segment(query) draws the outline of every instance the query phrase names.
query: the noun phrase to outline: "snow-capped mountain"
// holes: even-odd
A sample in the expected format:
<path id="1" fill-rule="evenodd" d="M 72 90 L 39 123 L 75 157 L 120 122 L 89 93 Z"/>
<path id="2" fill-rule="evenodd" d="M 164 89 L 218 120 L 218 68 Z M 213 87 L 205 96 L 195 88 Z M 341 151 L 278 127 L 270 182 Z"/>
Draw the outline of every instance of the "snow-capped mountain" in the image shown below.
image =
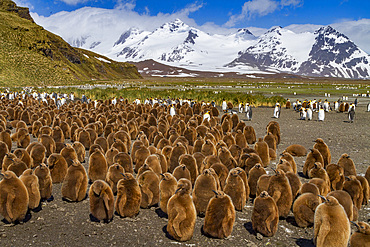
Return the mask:
<path id="1" fill-rule="evenodd" d="M 256 44 L 239 53 L 238 57 L 230 63 L 225 66 L 230 67 L 240 67 L 245 66 L 254 67 L 263 70 L 274 70 L 280 72 L 288 72 L 301 75 L 329 77 L 356 78 L 370 78 L 370 56 L 359 48 L 347 37 L 329 26 L 321 28 L 313 33 L 307 32 L 297 34 L 289 30 L 278 27 L 273 28 L 261 36 Z"/>
<path id="2" fill-rule="evenodd" d="M 109 54 L 110 57 L 120 61 L 140 61 L 150 59 L 178 66 L 185 66 L 207 70 L 222 66 L 226 61 L 230 61 L 235 58 L 240 50 L 255 43 L 256 38 L 248 29 L 241 29 L 236 32 L 229 35 L 211 35 L 195 28 L 189 26 L 177 18 L 175 21 L 163 24 L 163 25 L 151 32 L 140 32 L 130 30 L 121 35 L 118 41 L 115 42 L 114 48 Z"/>
<path id="3" fill-rule="evenodd" d="M 316 38 L 309 55 L 308 60 L 302 63 L 298 71 L 299 74 L 308 75 L 318 75 L 328 77 L 362 78 L 370 78 L 370 56 L 359 48 L 347 37 L 329 26 L 321 28 L 315 32 Z"/>
<path id="4" fill-rule="evenodd" d="M 142 27 L 124 26 L 123 22 L 112 26 L 110 19 L 114 19 L 111 15 L 103 14 L 106 21 L 102 23 L 93 18 L 100 13 L 87 15 L 92 11 L 88 8 L 84 8 L 73 13 L 61 13 L 54 16 L 50 20 L 49 26 L 45 26 L 63 37 L 73 46 L 84 48 L 104 55 L 116 61 L 125 61 L 138 62 L 151 59 L 164 64 L 199 71 L 211 71 L 220 73 L 235 72 L 244 74 L 263 73 L 289 73 L 298 75 L 353 78 L 370 78 L 370 56 L 358 47 L 348 37 L 329 26 L 320 28 L 313 32 L 314 27 L 295 32 L 283 27 L 273 27 L 261 35 L 256 37 L 247 29 L 240 29 L 228 34 L 211 34 L 188 25 L 178 19 L 163 24 L 157 28 L 146 30 Z M 86 28 L 70 33 L 65 25 L 52 26 L 51 21 L 55 21 L 61 18 L 68 21 L 69 25 L 77 25 L 75 15 L 84 19 Z M 85 23 L 92 21 L 91 25 Z M 106 10 L 98 10 L 103 13 Z M 43 19 L 35 18 L 42 21 Z"/>

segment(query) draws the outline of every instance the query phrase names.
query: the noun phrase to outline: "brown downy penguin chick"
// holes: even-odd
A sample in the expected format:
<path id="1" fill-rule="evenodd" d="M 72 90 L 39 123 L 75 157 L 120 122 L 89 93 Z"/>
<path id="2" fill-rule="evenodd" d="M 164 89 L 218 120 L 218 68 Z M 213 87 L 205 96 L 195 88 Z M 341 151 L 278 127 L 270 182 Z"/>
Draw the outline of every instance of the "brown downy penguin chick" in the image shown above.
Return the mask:
<path id="1" fill-rule="evenodd" d="M 309 180 L 309 183 L 311 183 L 315 184 L 318 188 L 320 192 L 320 195 L 325 196 L 330 192 L 330 188 L 326 181 L 320 178 L 313 178 Z"/>
<path id="2" fill-rule="evenodd" d="M 120 152 L 114 156 L 113 159 L 113 163 L 117 163 L 121 165 L 124 168 L 125 172 L 133 173 L 134 170 L 133 167 L 132 161 L 130 155 L 127 153 Z M 161 169 L 157 167 L 156 170 L 157 171 L 161 170 Z M 148 157 L 150 157 L 149 155 Z M 152 167 L 154 167 L 153 165 Z"/>
<path id="3" fill-rule="evenodd" d="M 274 136 L 275 134 L 276 139 L 276 143 L 277 145 L 280 144 L 281 136 L 279 123 L 275 121 L 270 121 L 266 127 L 266 133 L 271 132 Z"/>
<path id="4" fill-rule="evenodd" d="M 179 157 L 182 155 L 187 153 L 186 148 L 182 143 L 177 143 L 175 147 L 173 147 L 173 148 L 170 155 L 169 162 L 169 171 L 172 172 L 173 172 L 176 167 L 178 166 L 179 162 Z"/>
<path id="5" fill-rule="evenodd" d="M 141 166 L 137 174 L 136 175 L 137 178 L 146 171 L 151 170 L 149 171 L 153 171 L 153 169 L 148 166 L 150 165 L 146 164 L 143 164 L 145 165 Z"/>
<path id="6" fill-rule="evenodd" d="M 246 195 L 246 202 L 248 202 L 249 198 L 250 190 L 248 182 L 247 174 L 246 173 L 242 168 L 238 167 L 236 168 L 235 168 L 239 173 L 239 175 L 242 179 L 245 187 Z"/>
<path id="7" fill-rule="evenodd" d="M 323 197 L 324 203 L 320 204 L 316 209 L 314 219 L 314 244 L 318 247 L 333 246 L 340 247 L 340 246 L 347 247 L 350 236 L 351 231 L 349 221 L 345 212 L 343 208 L 339 203 L 336 198 L 331 196 Z"/>
<path id="8" fill-rule="evenodd" d="M 364 222 L 357 222 L 359 223 L 351 222 L 357 227 L 357 231 L 353 233 L 350 239 L 350 246 L 353 247 L 365 247 L 370 245 L 370 225 Z"/>
<path id="9" fill-rule="evenodd" d="M 81 201 L 86 198 L 86 194 L 88 183 L 87 174 L 85 169 L 81 164 L 81 163 L 77 161 L 73 161 L 72 165 L 68 167 L 67 173 L 63 182 L 61 190 L 62 194 L 62 199 L 65 200 L 73 202 L 77 202 Z"/>
<path id="10" fill-rule="evenodd" d="M 286 218 L 288 216 L 293 200 L 291 188 L 288 179 L 283 171 L 279 169 L 273 171 L 276 173 L 270 179 L 268 190 L 268 194 L 272 196 L 273 200 L 274 199 L 279 210 L 279 216 L 282 217 Z"/>
<path id="11" fill-rule="evenodd" d="M 260 195 L 263 191 L 267 191 L 268 189 L 270 178 L 271 176 L 267 174 L 264 174 L 262 175 L 258 178 L 257 183 L 256 195 Z"/>
<path id="12" fill-rule="evenodd" d="M 168 220 L 167 231 L 171 237 L 178 241 L 186 241 L 191 239 L 193 235 L 196 219 L 196 211 L 191 195 L 192 186 L 190 181 L 186 179 L 180 179 L 178 182 L 177 189 L 174 195 L 169 199 L 167 207 L 168 215 Z"/>
<path id="13" fill-rule="evenodd" d="M 275 150 L 271 148 L 269 148 L 269 153 L 270 161 L 275 160 L 277 159 L 277 155 Z"/>
<path id="14" fill-rule="evenodd" d="M 289 146 L 283 151 L 286 152 L 287 152 L 293 156 L 295 156 L 300 157 L 305 156 L 307 155 L 307 151 L 305 147 L 301 145 L 297 144 L 293 144 Z"/>
<path id="15" fill-rule="evenodd" d="M 40 194 L 41 198 L 42 201 L 46 200 L 50 201 L 53 200 L 52 191 L 52 179 L 51 177 L 49 168 L 43 163 L 41 164 L 35 169 L 34 174 L 38 177 Z"/>
<path id="16" fill-rule="evenodd" d="M 187 168 L 189 171 L 191 176 L 191 180 L 192 184 L 194 184 L 196 179 L 198 176 L 198 169 L 195 158 L 194 159 L 193 155 L 188 154 L 184 154 L 179 157 L 179 164 L 184 164 Z"/>
<path id="17" fill-rule="evenodd" d="M 220 187 L 219 190 L 223 190 L 224 189 L 227 177 L 228 177 L 229 171 L 226 167 L 226 166 L 220 163 L 215 163 L 209 168 L 212 168 L 215 172 L 217 174 L 217 178 L 216 181 L 218 179 Z M 247 188 L 249 189 L 249 187 Z M 249 190 L 247 191 L 249 192 Z"/>
<path id="18" fill-rule="evenodd" d="M 262 138 L 259 138 L 257 143 L 255 143 L 254 149 L 256 150 L 262 161 L 262 163 L 264 167 L 267 167 L 270 162 L 269 152 L 269 148 L 266 142 L 264 142 Z"/>
<path id="19" fill-rule="evenodd" d="M 223 147 L 222 146 L 219 150 L 219 152 L 218 156 L 221 162 L 225 165 L 228 170 L 230 170 L 234 168 L 238 165 L 234 158 L 232 156 L 230 152 L 227 148 Z"/>
<path id="20" fill-rule="evenodd" d="M 18 177 L 27 169 L 28 169 L 27 165 L 21 160 L 17 158 L 11 159 L 13 158 L 8 158 L 13 162 L 8 166 L 7 170 L 9 171 L 13 171 Z"/>
<path id="21" fill-rule="evenodd" d="M 145 161 L 148 156 L 150 156 L 150 151 L 144 145 L 135 152 L 135 158 L 133 160 L 133 164 L 135 164 L 135 169 L 134 169 L 136 173 L 137 173 L 141 166 L 144 165 Z"/>
<path id="22" fill-rule="evenodd" d="M 91 186 L 89 190 L 90 212 L 90 216 L 93 221 L 101 221 L 108 222 L 112 220 L 114 211 L 114 196 L 111 188 L 105 181 L 101 180 L 96 180 Z"/>
<path id="23" fill-rule="evenodd" d="M 338 165 L 343 168 L 344 172 L 344 176 L 354 175 L 354 176 L 358 175 L 356 173 L 356 169 L 355 165 L 353 161 L 348 154 L 345 153 L 344 155 L 343 153 L 338 161 L 337 165 Z"/>
<path id="24" fill-rule="evenodd" d="M 293 156 L 289 153 L 285 151 L 282 151 L 284 152 L 280 154 L 281 158 L 279 159 L 284 159 L 289 162 L 292 168 L 293 168 L 293 172 L 296 173 L 297 173 L 297 166 Z"/>
<path id="25" fill-rule="evenodd" d="M 108 168 L 108 171 L 106 177 L 106 181 L 112 189 L 113 193 L 116 194 L 117 192 L 117 185 L 120 179 L 121 180 L 123 177 L 123 175 L 125 172 L 122 166 L 121 165 L 116 163 Z"/>
<path id="26" fill-rule="evenodd" d="M 197 178 L 195 182 L 193 194 L 192 195 L 197 214 L 201 216 L 205 214 L 208 204 L 210 200 L 214 195 L 214 194 L 213 190 L 217 190 L 217 185 L 216 180 L 209 169 L 205 169 L 202 174 L 200 174 Z"/>
<path id="27" fill-rule="evenodd" d="M 55 126 L 52 131 L 52 134 L 51 135 L 55 142 L 63 142 L 64 144 L 65 140 L 64 134 L 62 130 L 59 126 Z"/>
<path id="28" fill-rule="evenodd" d="M 147 165 L 152 168 L 152 169 L 158 176 L 162 173 L 162 169 L 161 167 L 159 157 L 154 154 L 152 154 L 147 157 L 145 161 L 145 164 L 149 164 Z"/>
<path id="29" fill-rule="evenodd" d="M 203 154 L 206 156 L 215 155 L 217 152 L 215 147 L 213 143 L 209 140 L 205 140 L 205 143 L 202 145 L 201 152 Z"/>
<path id="30" fill-rule="evenodd" d="M 217 190 L 221 190 L 221 187 L 219 177 L 215 170 L 212 168 L 208 168 L 209 171 L 214 178 L 216 182 L 216 184 Z M 228 171 L 227 174 L 228 176 Z M 226 183 L 226 178 L 225 181 Z"/>
<path id="31" fill-rule="evenodd" d="M 249 173 L 249 172 L 257 163 L 262 164 L 262 161 L 258 154 L 254 153 L 248 153 L 250 154 L 244 153 L 246 154 L 241 155 L 240 159 L 239 166 L 244 169 L 247 174 Z"/>
<path id="32" fill-rule="evenodd" d="M 72 146 L 74 149 L 77 155 L 77 158 L 80 163 L 84 163 L 85 161 L 86 152 L 85 148 L 83 144 L 77 141 L 73 143 Z M 91 154 L 92 154 L 92 152 L 88 153 Z"/>
<path id="33" fill-rule="evenodd" d="M 284 159 L 280 159 L 278 164 L 276 165 L 276 169 L 280 169 L 282 170 L 286 173 L 287 172 L 292 172 L 293 174 L 293 168 L 291 166 L 290 162 L 289 162 Z"/>
<path id="34" fill-rule="evenodd" d="M 257 163 L 249 172 L 248 180 L 250 191 L 250 196 L 255 198 L 257 189 L 257 184 L 259 177 L 265 174 L 266 174 L 266 172 L 264 168 L 263 168 L 261 164 Z"/>
<path id="35" fill-rule="evenodd" d="M 361 176 L 356 176 L 357 180 L 360 181 L 362 187 L 363 193 L 363 198 L 362 205 L 367 205 L 369 200 L 370 194 L 369 184 L 367 180 L 365 180 L 367 179 Z"/>
<path id="36" fill-rule="evenodd" d="M 45 160 L 46 148 L 40 143 L 36 143 L 32 148 L 30 152 L 30 154 L 32 161 L 32 165 L 34 165 L 30 168 L 34 168 L 36 167 L 43 162 L 44 158 Z"/>
<path id="37" fill-rule="evenodd" d="M 159 201 L 159 206 L 162 211 L 167 214 L 167 205 L 168 201 L 172 195 L 174 195 L 177 188 L 177 181 L 175 177 L 170 173 L 166 172 L 168 173 L 161 174 L 162 178 L 162 179 L 159 184 L 159 191 L 160 195 L 159 196 L 160 200 Z"/>
<path id="38" fill-rule="evenodd" d="M 275 201 L 265 190 L 254 200 L 254 204 L 251 218 L 253 230 L 267 237 L 272 237 L 276 233 L 278 225 L 279 219 L 279 211 Z"/>
<path id="39" fill-rule="evenodd" d="M 99 137 L 95 140 L 94 144 L 97 144 L 101 146 L 104 151 L 105 154 L 108 150 L 108 143 L 105 137 L 101 136 Z"/>
<path id="40" fill-rule="evenodd" d="M 330 188 L 330 179 L 325 169 L 324 169 L 322 164 L 318 162 L 315 162 L 313 168 L 309 170 L 308 175 L 309 178 L 320 178 L 324 180 L 328 185 Z"/>
<path id="41" fill-rule="evenodd" d="M 343 190 L 336 190 L 331 192 L 326 196 L 331 196 L 335 197 L 338 201 L 343 207 L 349 220 L 357 220 L 357 217 L 355 217 L 355 209 L 357 212 L 357 208 L 354 205 L 351 197 L 348 192 L 347 192 Z"/>
<path id="42" fill-rule="evenodd" d="M 274 149 L 272 150 L 276 150 L 277 145 L 275 135 L 274 135 L 270 132 L 269 132 L 264 136 L 263 141 L 265 141 L 268 145 L 268 147 Z"/>
<path id="43" fill-rule="evenodd" d="M 320 194 L 320 190 L 319 189 L 316 185 L 312 183 L 307 182 L 303 184 L 302 185 L 300 189 L 300 193 L 299 191 L 300 194 L 306 193 L 310 193 L 318 195 Z"/>
<path id="44" fill-rule="evenodd" d="M 9 129 L 6 130 L 1 132 L 0 133 L 0 141 L 4 142 L 7 146 L 9 151 L 11 150 L 12 146 L 12 141 L 10 136 L 10 132 L 11 133 Z"/>
<path id="45" fill-rule="evenodd" d="M 345 177 L 344 176 L 344 172 L 343 168 L 336 164 L 329 164 L 326 169 L 326 171 L 329 177 L 332 191 L 337 190 L 342 190 Z"/>
<path id="46" fill-rule="evenodd" d="M 215 195 L 209 202 L 206 212 L 204 221 L 203 230 L 205 234 L 211 237 L 221 239 L 226 238 L 232 234 L 233 226 L 235 221 L 236 213 L 231 199 L 228 195 L 221 191 L 213 191 Z"/>
<path id="47" fill-rule="evenodd" d="M 69 167 L 75 162 L 79 163 L 78 157 L 76 152 L 74 148 L 73 148 L 71 144 L 67 144 L 65 145 L 67 146 L 62 149 L 60 154 L 64 157 Z"/>
<path id="48" fill-rule="evenodd" d="M 286 172 L 285 174 L 289 181 L 289 182 L 292 192 L 293 201 L 294 201 L 298 194 L 302 185 L 302 184 L 297 174 L 296 174 L 292 172 Z"/>
<path id="49" fill-rule="evenodd" d="M 105 153 L 107 154 L 105 154 L 108 166 L 110 166 L 114 164 L 113 158 L 114 160 L 114 158 L 119 152 L 116 148 L 112 147 Z"/>
<path id="50" fill-rule="evenodd" d="M 346 178 L 343 186 L 343 190 L 348 192 L 350 195 L 352 199 L 354 204 L 357 208 L 359 210 L 361 209 L 363 198 L 363 190 L 360 181 L 357 180 L 356 176 L 352 175 L 344 177 Z"/>
<path id="51" fill-rule="evenodd" d="M 310 153 L 307 154 L 306 160 L 303 167 L 303 173 L 305 177 L 308 177 L 309 170 L 311 170 L 316 162 L 321 162 L 319 163 L 324 164 L 322 155 L 321 154 L 318 150 L 313 148 L 314 149 L 310 149 Z"/>
<path id="52" fill-rule="evenodd" d="M 100 150 L 96 150 L 94 153 L 90 154 L 89 160 L 88 175 L 91 182 L 93 182 L 96 180 L 105 180 L 108 169 L 108 166 L 104 155 Z"/>
<path id="53" fill-rule="evenodd" d="M 28 129 L 24 128 L 20 128 L 14 135 L 16 135 L 16 139 L 17 147 L 20 148 L 26 148 L 30 143 L 30 137 Z"/>
<path id="54" fill-rule="evenodd" d="M 6 153 L 3 160 L 2 165 L 2 172 L 3 172 L 7 171 L 9 166 L 12 164 L 13 164 L 13 160 L 18 158 L 12 153 Z"/>
<path id="55" fill-rule="evenodd" d="M 366 178 L 370 186 L 370 164 L 367 169 L 365 174 L 365 178 Z"/>
<path id="56" fill-rule="evenodd" d="M 225 185 L 224 192 L 230 196 L 234 205 L 236 210 L 241 211 L 242 211 L 245 205 L 246 201 L 246 195 L 245 186 L 243 180 L 239 175 L 241 171 L 234 168 L 230 170 L 227 180 Z"/>
<path id="57" fill-rule="evenodd" d="M 78 141 L 83 144 L 86 150 L 89 150 L 91 143 L 90 133 L 87 130 L 83 129 L 83 130 L 79 132 L 77 140 Z"/>
<path id="58" fill-rule="evenodd" d="M 152 206 L 153 206 L 159 202 L 159 179 L 155 172 L 151 171 L 153 170 L 148 170 L 143 173 L 137 178 L 141 191 L 142 198 L 140 206 L 142 208 L 148 208 Z"/>
<path id="59" fill-rule="evenodd" d="M 32 161 L 31 157 L 27 151 L 25 150 L 27 149 L 23 149 L 17 148 L 19 149 L 14 150 L 14 152 L 13 152 L 16 157 L 20 159 L 25 163 L 28 168 L 31 168 L 32 166 Z"/>
<path id="60" fill-rule="evenodd" d="M 28 208 L 32 210 L 37 209 L 40 205 L 41 196 L 40 194 L 38 177 L 34 174 L 32 169 L 28 169 L 23 172 L 23 173 L 19 178 L 24 184 L 26 186 L 28 193 L 29 201 Z"/>
<path id="61" fill-rule="evenodd" d="M 11 223 L 15 223 L 24 220 L 28 209 L 29 202 L 29 198 L 26 186 L 23 183 L 12 171 L 6 171 L 1 174 L 4 177 L 0 183 L 0 214 L 4 217 L 7 222 Z"/>
<path id="62" fill-rule="evenodd" d="M 248 144 L 244 134 L 243 134 L 241 130 L 237 130 L 235 137 L 235 139 L 236 145 L 237 145 L 242 148 L 244 148 L 248 146 Z"/>
<path id="63" fill-rule="evenodd" d="M 39 139 L 39 142 L 43 145 L 44 145 L 46 149 L 46 154 L 44 154 L 48 157 L 50 154 L 55 153 L 56 148 L 56 144 L 54 140 L 51 136 L 47 135 L 41 135 Z"/>
<path id="64" fill-rule="evenodd" d="M 3 161 L 6 154 L 9 153 L 9 150 L 7 146 L 4 142 L 0 141 L 0 164 L 3 164 Z"/>
<path id="65" fill-rule="evenodd" d="M 117 187 L 117 198 L 115 204 L 115 209 L 118 214 L 122 217 L 135 217 L 139 212 L 142 198 L 141 191 L 140 187 L 137 181 L 131 173 L 123 173 L 123 179 L 119 180 Z"/>
<path id="66" fill-rule="evenodd" d="M 309 192 L 303 193 L 294 201 L 292 209 L 294 216 L 296 222 L 298 226 L 303 228 L 312 226 L 314 223 L 314 217 L 315 211 L 317 207 L 321 202 L 318 189 L 317 189 L 316 193 L 311 193 Z"/>
<path id="67" fill-rule="evenodd" d="M 186 165 L 182 164 L 182 165 L 177 166 L 174 170 L 172 174 L 175 177 L 177 181 L 181 179 L 181 178 L 185 178 L 191 180 L 191 176 L 190 172 L 187 168 Z"/>
<path id="68" fill-rule="evenodd" d="M 243 132 L 244 135 L 246 139 L 248 144 L 254 144 L 256 141 L 256 133 L 253 127 L 251 126 L 245 126 Z"/>
<path id="69" fill-rule="evenodd" d="M 324 139 L 319 138 L 314 141 L 315 143 L 313 147 L 314 148 L 318 150 L 321 154 L 323 158 L 324 162 L 323 164 L 325 169 L 331 162 L 331 153 L 327 145 L 323 140 Z"/>
<path id="70" fill-rule="evenodd" d="M 51 154 L 47 160 L 47 163 L 51 174 L 52 182 L 55 183 L 62 183 L 67 173 L 68 168 L 68 164 L 67 162 L 62 155 L 54 153 L 55 154 Z"/>

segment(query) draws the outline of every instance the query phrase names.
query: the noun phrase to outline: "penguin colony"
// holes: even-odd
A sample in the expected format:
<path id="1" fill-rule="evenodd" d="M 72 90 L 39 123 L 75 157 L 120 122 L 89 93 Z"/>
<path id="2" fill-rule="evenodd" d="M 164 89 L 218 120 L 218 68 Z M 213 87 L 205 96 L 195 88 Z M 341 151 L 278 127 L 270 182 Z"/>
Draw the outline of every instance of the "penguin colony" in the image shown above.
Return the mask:
<path id="1" fill-rule="evenodd" d="M 364 222 L 357 222 L 358 212 L 369 200 L 369 172 L 363 177 L 356 174 L 355 164 L 348 154 L 343 154 L 337 163 L 333 163 L 329 147 L 322 138 L 317 138 L 309 152 L 300 144 L 292 144 L 279 156 L 275 153 L 282 138 L 278 121 L 272 121 L 266 126 L 266 135 L 257 139 L 253 126 L 246 126 L 236 114 L 230 115 L 226 113 L 219 117 L 219 111 L 213 105 L 183 102 L 169 105 L 130 103 L 126 100 L 114 101 L 110 100 L 85 103 L 73 101 L 57 106 L 51 99 L 40 102 L 31 97 L 26 96 L 19 105 L 19 99 L 3 99 L 0 109 L 0 161 L 2 165 L 0 188 L 0 213 L 7 223 L 17 223 L 25 220 L 30 211 L 42 211 L 40 201 L 53 201 L 53 183 L 61 183 L 63 201 L 80 202 L 88 197 L 90 202 L 90 220 L 107 223 L 114 219 L 114 212 L 120 217 L 135 217 L 141 210 L 156 206 L 168 217 L 167 232 L 170 238 L 180 241 L 186 241 L 192 239 L 196 217 L 204 217 L 203 231 L 206 236 L 225 239 L 231 235 L 237 211 L 242 211 L 249 199 L 253 201 L 252 224 L 254 232 L 272 238 L 278 229 L 279 220 L 285 220 L 291 211 L 299 227 L 313 227 L 315 245 L 320 246 L 347 246 L 350 240 L 352 246 L 361 246 L 369 244 L 369 225 Z M 303 173 L 309 181 L 302 184 L 297 174 L 296 156 L 306 156 Z M 357 230 L 351 237 L 350 232 L 350 221 L 354 224 Z M 267 166 L 273 170 L 273 174 L 266 173 Z M 275 167 L 270 163 L 278 158 Z M 37 140 L 31 143 L 31 136 Z M 81 164 L 87 164 L 88 170 Z M 87 150 L 90 157 L 85 157 Z M 17 147 L 14 151 L 12 145 Z"/>

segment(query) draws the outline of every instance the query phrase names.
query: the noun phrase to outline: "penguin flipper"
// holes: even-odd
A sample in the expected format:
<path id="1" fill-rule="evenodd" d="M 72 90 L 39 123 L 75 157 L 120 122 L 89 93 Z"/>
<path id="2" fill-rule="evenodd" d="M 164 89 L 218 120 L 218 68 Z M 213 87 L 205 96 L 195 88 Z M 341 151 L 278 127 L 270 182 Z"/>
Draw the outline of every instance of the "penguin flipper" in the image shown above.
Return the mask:
<path id="1" fill-rule="evenodd" d="M 15 197 L 15 195 L 11 193 L 8 193 L 7 197 L 6 206 L 6 211 L 10 219 L 13 220 L 13 214 L 11 208 L 12 208 Z"/>
<path id="2" fill-rule="evenodd" d="M 175 209 L 177 213 L 176 216 L 173 221 L 173 226 L 174 232 L 180 239 L 183 235 L 180 228 L 180 224 L 186 219 L 186 213 L 184 209 L 180 207 L 178 207 Z"/>

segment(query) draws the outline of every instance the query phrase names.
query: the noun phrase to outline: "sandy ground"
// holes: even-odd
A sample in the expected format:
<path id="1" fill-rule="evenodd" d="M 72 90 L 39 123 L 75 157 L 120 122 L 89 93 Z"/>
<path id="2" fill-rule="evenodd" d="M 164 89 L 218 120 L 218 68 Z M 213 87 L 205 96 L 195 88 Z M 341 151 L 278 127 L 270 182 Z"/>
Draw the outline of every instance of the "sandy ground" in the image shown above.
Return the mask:
<path id="1" fill-rule="evenodd" d="M 312 246 L 313 228 L 299 228 L 295 224 L 292 212 L 286 220 L 281 220 L 276 235 L 269 238 L 258 239 L 252 228 L 251 215 L 253 204 L 249 201 L 243 211 L 236 213 L 236 220 L 232 234 L 228 239 L 221 240 L 208 238 L 201 233 L 204 218 L 197 218 L 196 225 L 193 238 L 189 242 L 180 243 L 170 239 L 166 236 L 165 229 L 168 221 L 160 214 L 158 207 L 142 210 L 135 219 L 122 219 L 115 215 L 113 221 L 107 224 L 91 222 L 89 218 L 89 199 L 76 203 L 68 203 L 61 200 L 61 184 L 53 184 L 53 191 L 54 201 L 42 205 L 43 209 L 37 213 L 32 213 L 32 217 L 28 222 L 17 225 L 7 225 L 0 221 L 0 246 L 25 246 L 29 245 L 42 246 L 167 246 L 261 246 L 269 245 L 274 246 Z M 337 162 L 341 154 L 348 153 L 355 162 L 358 174 L 363 175 L 370 164 L 370 112 L 365 112 L 366 103 L 370 100 L 360 99 L 360 103 L 356 110 L 356 118 L 354 123 L 347 123 L 347 114 L 332 112 L 326 114 L 325 122 L 318 122 L 316 113 L 313 121 L 304 121 L 298 120 L 300 115 L 292 110 L 282 109 L 281 118 L 277 119 L 281 128 L 281 143 L 278 147 L 278 154 L 291 144 L 301 144 L 307 148 L 311 148 L 315 139 L 320 137 L 327 143 L 331 151 L 333 164 Z M 253 108 L 253 121 L 246 123 L 254 127 L 258 137 L 263 137 L 265 133 L 265 127 L 272 118 L 273 108 Z M 370 206 L 368 205 L 359 210 L 359 220 L 368 222 L 370 218 Z M 306 157 L 295 158 L 298 168 L 301 172 Z M 275 160 L 267 170 L 272 173 L 271 167 L 275 167 Z M 244 114 L 239 114 L 240 119 L 244 119 Z M 87 168 L 87 162 L 83 165 Z"/>

